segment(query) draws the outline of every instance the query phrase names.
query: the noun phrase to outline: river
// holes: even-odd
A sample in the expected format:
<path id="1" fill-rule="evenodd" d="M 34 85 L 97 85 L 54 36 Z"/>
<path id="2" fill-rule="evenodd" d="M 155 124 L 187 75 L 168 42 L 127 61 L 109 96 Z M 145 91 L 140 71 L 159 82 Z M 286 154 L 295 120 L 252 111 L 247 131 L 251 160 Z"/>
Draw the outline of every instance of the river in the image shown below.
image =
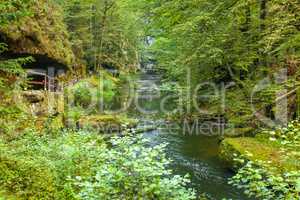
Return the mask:
<path id="1" fill-rule="evenodd" d="M 144 133 L 144 136 L 149 139 L 152 145 L 164 143 L 168 143 L 166 150 L 167 156 L 173 161 L 171 167 L 175 174 L 183 175 L 188 174 L 190 175 L 191 182 L 189 186 L 197 190 L 199 194 L 205 193 L 209 199 L 216 200 L 225 199 L 243 200 L 247 199 L 240 190 L 234 188 L 227 183 L 229 178 L 233 176 L 233 174 L 218 157 L 219 146 L 217 138 L 201 135 L 184 135 L 182 129 L 178 127 L 173 127 L 171 131 L 170 128 L 162 128 Z M 150 125 L 159 123 L 164 124 L 165 122 L 159 118 L 160 114 L 159 112 L 155 114 L 151 113 L 145 113 L 145 111 L 153 111 L 159 109 L 161 99 L 157 85 L 160 85 L 160 75 L 142 73 L 136 81 L 137 91 L 136 89 L 137 100 L 132 102 L 130 109 L 131 116 L 139 118 L 142 124 Z"/>

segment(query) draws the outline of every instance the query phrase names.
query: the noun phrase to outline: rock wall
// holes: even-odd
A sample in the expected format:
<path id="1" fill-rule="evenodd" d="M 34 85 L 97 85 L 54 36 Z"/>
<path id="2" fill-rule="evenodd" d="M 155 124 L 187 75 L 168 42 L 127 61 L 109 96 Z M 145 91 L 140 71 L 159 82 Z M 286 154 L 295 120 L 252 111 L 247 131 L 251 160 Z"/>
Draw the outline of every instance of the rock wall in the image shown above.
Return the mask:
<path id="1" fill-rule="evenodd" d="M 63 20 L 63 11 L 59 7 L 47 0 L 40 0 L 35 2 L 31 9 L 32 16 L 24 17 L 19 21 L 4 27 L 0 27 L 0 42 L 5 42 L 8 46 L 8 53 L 19 54 L 42 55 L 54 60 L 71 68 L 75 63 L 75 57 L 72 51 L 71 45 L 65 24 Z"/>

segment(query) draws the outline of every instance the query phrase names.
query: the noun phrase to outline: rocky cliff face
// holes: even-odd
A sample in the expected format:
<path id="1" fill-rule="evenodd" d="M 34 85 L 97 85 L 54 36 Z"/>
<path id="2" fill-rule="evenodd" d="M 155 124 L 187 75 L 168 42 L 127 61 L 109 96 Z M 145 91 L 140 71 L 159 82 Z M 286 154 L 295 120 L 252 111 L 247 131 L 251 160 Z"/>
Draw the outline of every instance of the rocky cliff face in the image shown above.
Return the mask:
<path id="1" fill-rule="evenodd" d="M 18 22 L 0 28 L 0 42 L 5 42 L 8 46 L 8 52 L 12 54 L 18 54 L 35 55 L 44 56 L 57 62 L 67 66 L 71 69 L 74 65 L 75 61 L 75 57 L 72 51 L 70 43 L 68 39 L 69 37 L 63 19 L 63 14 L 59 7 L 46 0 L 40 0 L 35 2 L 31 9 L 32 11 L 32 16 L 24 17 Z"/>

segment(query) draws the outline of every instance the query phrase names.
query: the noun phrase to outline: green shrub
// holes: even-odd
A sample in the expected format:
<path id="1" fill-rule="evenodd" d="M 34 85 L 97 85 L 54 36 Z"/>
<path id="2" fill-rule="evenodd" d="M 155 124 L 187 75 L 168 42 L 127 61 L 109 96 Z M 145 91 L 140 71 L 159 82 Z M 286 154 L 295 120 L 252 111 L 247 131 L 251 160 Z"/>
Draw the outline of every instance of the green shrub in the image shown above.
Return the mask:
<path id="1" fill-rule="evenodd" d="M 55 176 L 51 170 L 44 164 L 31 159 L 27 157 L 23 159 L 19 157 L 15 157 L 10 155 L 7 155 L 3 152 L 1 152 L 0 159 L 0 190 L 3 189 L 10 192 L 23 199 L 53 199 L 57 192 L 55 182 Z"/>
<path id="2" fill-rule="evenodd" d="M 102 79 L 101 81 L 99 77 L 91 77 L 87 79 L 85 79 L 75 84 L 74 86 L 67 88 L 67 92 L 69 97 L 69 101 L 74 103 L 74 106 L 78 106 L 86 109 L 88 108 L 90 109 L 86 111 L 94 111 L 98 109 L 99 109 L 99 105 L 100 103 L 106 108 L 111 104 L 117 92 L 116 90 L 117 88 L 116 83 L 112 80 L 106 77 L 101 77 Z"/>
<path id="3" fill-rule="evenodd" d="M 275 199 L 278 200 L 298 200 L 300 195 L 300 171 L 293 171 L 287 172 L 280 174 L 275 172 L 272 168 L 269 163 L 258 161 L 255 162 L 249 161 L 244 167 L 240 169 L 236 175 L 228 182 L 236 187 L 244 190 L 246 195 L 250 196 L 250 197 L 254 196 L 260 199 L 271 200 Z"/>
<path id="4" fill-rule="evenodd" d="M 80 118 L 85 115 L 85 110 L 80 107 L 73 107 L 69 109 L 68 108 L 67 112 L 64 113 L 65 123 L 68 123 L 64 125 L 68 127 L 69 127 L 69 128 L 77 126 L 76 125 L 76 123 L 79 123 Z"/>
<path id="5" fill-rule="evenodd" d="M 96 166 L 95 171 L 92 177 L 85 178 L 79 176 L 74 179 L 76 185 L 80 187 L 79 198 L 88 200 L 91 199 L 146 199 L 144 200 L 151 199 L 174 199 L 179 200 L 196 199 L 193 190 L 184 188 L 188 182 L 187 177 L 175 176 L 171 176 L 172 172 L 166 168 L 170 162 L 166 157 L 164 150 L 165 145 L 161 145 L 153 147 L 145 147 L 147 141 L 139 137 L 138 138 L 128 136 L 121 138 L 114 138 L 110 141 L 112 144 L 112 148 L 104 150 L 100 156 L 102 157 L 102 164 Z"/>
<path id="6" fill-rule="evenodd" d="M 127 136 L 122 138 L 114 138 L 105 142 L 100 135 L 82 130 L 77 132 L 68 130 L 65 130 L 55 134 L 38 136 L 34 131 L 29 132 L 19 139 L 6 143 L 0 140 L 0 149 L 1 153 L 0 160 L 0 191 L 4 190 L 5 194 L 14 194 L 20 199 L 131 199 L 138 197 L 145 199 L 194 199 L 194 191 L 185 188 L 188 181 L 186 177 L 174 176 L 167 168 L 168 162 L 163 151 L 164 145 L 152 147 L 147 146 L 146 142 L 140 137 Z"/>
<path id="7" fill-rule="evenodd" d="M 35 132 L 30 132 L 22 138 L 20 138 L 5 145 L 0 146 L 1 152 L 11 152 L 5 157 L 0 157 L 0 164 L 1 168 L 0 172 L 1 182 L 0 192 L 3 188 L 7 193 L 11 193 L 15 194 L 22 199 L 75 199 L 76 189 L 70 186 L 68 181 L 68 177 L 76 175 L 91 176 L 91 165 L 96 162 L 96 154 L 103 149 L 103 139 L 95 134 L 90 134 L 83 132 L 64 131 L 52 136 L 37 136 Z"/>
<path id="8" fill-rule="evenodd" d="M 246 194 L 249 196 L 254 196 L 261 199 L 272 200 L 274 199 L 279 200 L 298 200 L 300 196 L 300 162 L 299 164 L 300 156 L 300 125 L 299 121 L 293 121 L 286 127 L 277 129 L 273 131 L 266 131 L 258 136 L 257 139 L 262 141 L 266 144 L 273 145 L 280 153 L 281 160 L 279 161 L 286 163 L 284 168 L 273 164 L 271 160 L 267 161 L 259 160 L 248 161 L 247 159 L 239 158 L 235 159 L 235 160 L 245 164 L 230 181 L 231 184 L 239 188 L 244 189 Z"/>
<path id="9" fill-rule="evenodd" d="M 80 82 L 75 86 L 74 91 L 74 102 L 76 106 L 79 106 L 86 107 L 90 105 L 92 100 L 91 86 L 86 82 Z"/>
<path id="10" fill-rule="evenodd" d="M 116 86 L 112 80 L 108 79 L 107 80 L 103 80 L 103 97 L 104 103 L 111 103 L 111 102 L 113 99 L 116 93 Z"/>

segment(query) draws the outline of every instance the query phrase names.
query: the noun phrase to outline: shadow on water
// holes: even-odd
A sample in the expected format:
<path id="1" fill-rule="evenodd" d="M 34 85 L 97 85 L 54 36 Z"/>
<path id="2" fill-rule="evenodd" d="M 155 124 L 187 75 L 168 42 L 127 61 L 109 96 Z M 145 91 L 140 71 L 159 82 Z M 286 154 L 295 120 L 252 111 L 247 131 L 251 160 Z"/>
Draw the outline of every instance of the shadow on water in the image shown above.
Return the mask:
<path id="1" fill-rule="evenodd" d="M 237 200 L 245 200 L 247 199 L 243 192 L 231 186 L 227 183 L 229 178 L 233 176 L 233 174 L 218 157 L 219 146 L 217 138 L 199 135 L 184 135 L 182 130 L 179 128 L 172 130 L 160 129 L 144 133 L 145 137 L 150 140 L 150 145 L 154 145 L 164 143 L 168 143 L 166 150 L 167 156 L 173 161 L 171 167 L 175 174 L 184 175 L 189 174 L 190 176 L 191 182 L 189 186 L 195 189 L 200 194 L 205 193 L 209 199 L 216 200 L 224 199 L 222 198 Z M 154 110 L 159 107 L 160 100 L 155 93 L 157 87 L 153 87 L 154 84 L 159 85 L 159 75 L 147 74 L 142 74 L 138 80 L 136 80 L 137 90 L 137 94 L 144 98 L 138 98 L 139 106 L 146 110 Z M 143 124 L 154 123 L 157 119 L 157 115 L 146 115 L 139 112 L 135 105 L 132 105 L 129 110 L 130 116 L 138 117 Z"/>

